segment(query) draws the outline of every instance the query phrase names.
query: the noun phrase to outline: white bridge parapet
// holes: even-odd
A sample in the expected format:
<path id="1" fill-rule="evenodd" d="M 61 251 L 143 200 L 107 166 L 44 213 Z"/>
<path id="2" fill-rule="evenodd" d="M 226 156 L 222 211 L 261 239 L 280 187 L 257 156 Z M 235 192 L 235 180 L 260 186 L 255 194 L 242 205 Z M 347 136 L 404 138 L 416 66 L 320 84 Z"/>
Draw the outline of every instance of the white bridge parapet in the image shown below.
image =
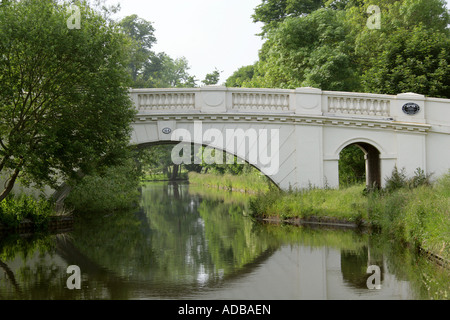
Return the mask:
<path id="1" fill-rule="evenodd" d="M 447 120 L 450 114 L 439 105 L 443 103 L 449 106 L 449 99 L 426 98 L 425 96 L 412 93 L 407 93 L 392 95 L 346 92 L 324 91 L 314 88 L 299 88 L 294 90 L 280 89 L 240 88 L 228 88 L 220 86 L 207 86 L 202 88 L 138 89 L 131 89 L 130 94 L 140 115 L 145 114 L 175 112 L 181 113 L 192 112 L 215 113 L 233 113 L 288 114 L 324 116 L 355 117 L 371 119 L 379 119 L 410 122 L 415 123 L 429 123 L 426 115 L 431 114 L 430 120 L 442 121 L 442 117 L 435 114 L 444 111 Z M 415 115 L 407 115 L 401 110 L 405 103 L 415 103 L 421 108 Z M 437 110 L 427 110 L 435 106 Z"/>
<path id="2" fill-rule="evenodd" d="M 394 167 L 405 168 L 410 176 L 418 168 L 438 176 L 450 170 L 450 99 L 432 98 L 413 93 L 403 93 L 395 95 L 328 91 L 310 87 L 293 89 L 233 88 L 219 86 L 206 86 L 198 88 L 176 88 L 130 89 L 130 95 L 138 112 L 133 127 L 134 132 L 131 142 L 142 146 L 170 140 L 170 133 L 179 128 L 185 129 L 194 134 L 194 121 L 202 121 L 206 130 L 212 128 L 223 132 L 228 129 L 271 129 L 280 131 L 280 172 L 272 179 L 281 187 L 302 187 L 311 184 L 321 187 L 325 185 L 338 186 L 338 162 L 342 149 L 351 144 L 359 145 L 366 154 L 368 182 L 375 182 L 382 185 Z"/>

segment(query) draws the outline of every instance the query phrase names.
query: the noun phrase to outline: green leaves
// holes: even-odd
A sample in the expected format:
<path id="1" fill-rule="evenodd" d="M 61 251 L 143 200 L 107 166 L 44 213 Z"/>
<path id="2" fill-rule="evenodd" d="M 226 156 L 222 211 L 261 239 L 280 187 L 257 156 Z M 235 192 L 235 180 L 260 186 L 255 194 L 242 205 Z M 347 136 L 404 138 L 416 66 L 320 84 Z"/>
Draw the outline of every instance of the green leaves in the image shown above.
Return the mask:
<path id="1" fill-rule="evenodd" d="M 244 81 L 236 82 L 232 76 L 228 83 L 234 86 L 261 87 L 292 88 L 307 86 L 317 87 L 324 90 L 345 91 L 360 91 L 377 93 L 396 94 L 404 92 L 413 92 L 435 97 L 450 98 L 450 52 L 449 13 L 443 0 L 340 0 L 318 1 L 294 0 L 264 0 L 255 10 L 253 17 L 255 22 L 263 22 L 263 36 L 267 39 L 260 52 L 260 59 L 255 65 L 253 73 Z M 368 28 L 367 22 L 371 15 L 367 10 L 371 5 L 378 6 L 380 14 L 380 28 Z"/>

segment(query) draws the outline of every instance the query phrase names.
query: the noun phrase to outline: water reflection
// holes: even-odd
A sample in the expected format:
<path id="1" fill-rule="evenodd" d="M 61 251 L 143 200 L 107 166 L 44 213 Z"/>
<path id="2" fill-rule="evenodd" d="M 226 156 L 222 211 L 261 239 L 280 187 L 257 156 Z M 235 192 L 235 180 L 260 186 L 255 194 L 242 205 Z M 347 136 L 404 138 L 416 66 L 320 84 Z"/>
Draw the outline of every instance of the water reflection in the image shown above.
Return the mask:
<path id="1" fill-rule="evenodd" d="M 450 277 L 447 271 L 438 269 L 414 253 L 378 236 L 344 230 L 283 226 L 255 223 L 246 216 L 248 198 L 244 195 L 200 189 L 183 185 L 158 183 L 142 187 L 142 200 L 139 212 L 124 212 L 105 215 L 79 216 L 71 234 L 36 237 L 8 237 L 0 240 L 0 299 L 165 299 L 359 299 L 412 299 L 445 298 Z M 67 275 L 66 270 L 69 265 L 78 265 L 82 273 L 82 289 L 70 291 L 66 286 Z M 381 270 L 381 290 L 367 290 L 368 265 L 378 265 Z"/>

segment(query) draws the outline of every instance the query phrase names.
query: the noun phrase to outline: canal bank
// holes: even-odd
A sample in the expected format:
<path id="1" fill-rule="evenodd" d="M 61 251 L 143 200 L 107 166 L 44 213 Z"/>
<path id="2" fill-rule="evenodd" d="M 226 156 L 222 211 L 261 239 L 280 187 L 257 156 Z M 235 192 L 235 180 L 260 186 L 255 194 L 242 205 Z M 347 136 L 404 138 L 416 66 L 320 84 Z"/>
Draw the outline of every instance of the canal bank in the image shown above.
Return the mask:
<path id="1" fill-rule="evenodd" d="M 340 189 L 311 189 L 299 191 L 283 191 L 273 187 L 268 191 L 259 193 L 250 199 L 250 215 L 256 220 L 299 225 L 303 224 L 357 228 L 364 228 L 385 233 L 400 242 L 421 251 L 440 264 L 450 266 L 450 172 L 433 183 L 416 183 L 401 181 L 396 181 L 397 187 L 386 190 L 366 192 L 364 185 L 358 185 Z M 193 178 L 195 184 L 210 185 L 207 181 L 214 181 L 213 188 L 219 189 L 225 188 L 232 192 L 233 188 L 228 186 L 229 182 L 224 182 L 220 186 L 220 176 L 202 178 L 196 174 Z M 248 186 L 243 188 L 248 193 L 255 192 Z"/>

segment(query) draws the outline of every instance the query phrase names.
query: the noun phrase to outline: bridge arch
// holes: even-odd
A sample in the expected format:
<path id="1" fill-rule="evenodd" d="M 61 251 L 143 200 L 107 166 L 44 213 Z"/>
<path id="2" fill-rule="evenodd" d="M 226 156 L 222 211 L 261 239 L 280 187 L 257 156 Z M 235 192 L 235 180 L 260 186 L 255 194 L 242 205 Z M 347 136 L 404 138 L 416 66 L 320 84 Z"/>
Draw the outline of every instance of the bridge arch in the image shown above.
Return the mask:
<path id="1" fill-rule="evenodd" d="M 237 158 L 238 163 L 243 164 L 245 163 L 256 169 L 270 181 L 275 187 L 281 188 L 280 185 L 272 175 L 264 173 L 264 168 L 259 167 L 258 164 L 252 163 L 247 159 L 240 156 L 233 152 L 231 152 L 225 148 L 221 148 L 213 147 L 213 148 L 222 152 L 227 155 L 230 155 Z M 162 145 L 173 145 L 174 147 L 180 143 L 180 141 L 176 141 L 168 139 L 162 140 L 157 139 L 153 140 L 150 140 L 146 142 L 141 142 L 134 145 L 139 149 L 149 148 L 153 146 Z M 189 143 L 185 143 L 195 146 L 200 147 L 212 147 L 212 146 L 205 144 L 194 142 Z"/>

